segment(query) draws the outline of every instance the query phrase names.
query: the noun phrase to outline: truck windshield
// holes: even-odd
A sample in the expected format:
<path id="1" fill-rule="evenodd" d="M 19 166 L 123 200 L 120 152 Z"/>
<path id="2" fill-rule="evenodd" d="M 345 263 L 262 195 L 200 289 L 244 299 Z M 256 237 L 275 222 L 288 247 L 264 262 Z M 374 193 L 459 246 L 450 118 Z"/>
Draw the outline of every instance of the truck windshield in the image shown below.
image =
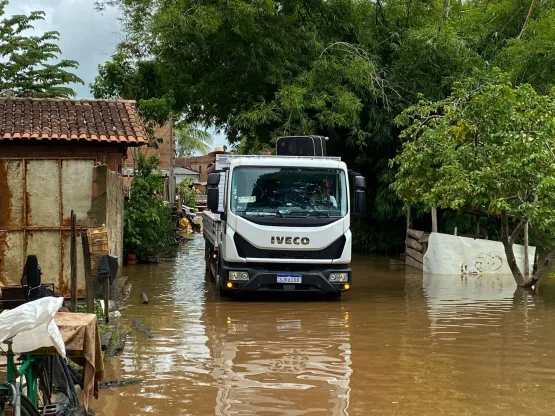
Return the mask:
<path id="1" fill-rule="evenodd" d="M 245 215 L 303 216 L 344 217 L 347 212 L 347 194 L 345 174 L 341 169 L 253 167 L 239 167 L 234 170 L 232 184 L 230 203 L 232 212 Z"/>

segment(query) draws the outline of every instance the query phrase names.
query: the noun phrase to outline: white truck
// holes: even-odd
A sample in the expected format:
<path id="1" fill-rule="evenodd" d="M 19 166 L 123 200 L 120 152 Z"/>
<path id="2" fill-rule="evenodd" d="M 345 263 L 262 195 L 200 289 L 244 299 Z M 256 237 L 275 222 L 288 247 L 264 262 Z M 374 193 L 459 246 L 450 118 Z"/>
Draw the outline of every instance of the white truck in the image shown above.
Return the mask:
<path id="1" fill-rule="evenodd" d="M 350 214 L 365 211 L 365 178 L 348 170 L 346 164 L 336 157 L 314 156 L 249 156 L 222 154 L 216 156 L 216 171 L 209 175 L 207 183 L 208 209 L 202 215 L 207 273 L 214 277 L 221 293 L 248 291 L 288 291 L 325 292 L 332 296 L 340 296 L 352 286 Z"/>

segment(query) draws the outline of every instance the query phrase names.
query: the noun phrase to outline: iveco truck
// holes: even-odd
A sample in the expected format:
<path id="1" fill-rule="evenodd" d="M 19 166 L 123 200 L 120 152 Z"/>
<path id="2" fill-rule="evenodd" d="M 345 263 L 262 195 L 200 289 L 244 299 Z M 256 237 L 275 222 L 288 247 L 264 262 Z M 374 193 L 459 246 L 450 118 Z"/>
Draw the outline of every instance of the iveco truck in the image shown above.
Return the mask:
<path id="1" fill-rule="evenodd" d="M 352 237 L 350 229 L 351 215 L 365 210 L 365 178 L 347 169 L 346 164 L 336 157 L 326 157 L 324 137 L 312 136 L 308 137 L 288 137 L 277 139 L 277 156 L 250 156 L 222 154 L 216 156 L 216 171 L 209 175 L 207 183 L 207 210 L 202 215 L 207 273 L 214 277 L 221 292 L 274 291 L 326 292 L 332 296 L 338 296 L 352 288 L 352 274 L 350 266 Z"/>

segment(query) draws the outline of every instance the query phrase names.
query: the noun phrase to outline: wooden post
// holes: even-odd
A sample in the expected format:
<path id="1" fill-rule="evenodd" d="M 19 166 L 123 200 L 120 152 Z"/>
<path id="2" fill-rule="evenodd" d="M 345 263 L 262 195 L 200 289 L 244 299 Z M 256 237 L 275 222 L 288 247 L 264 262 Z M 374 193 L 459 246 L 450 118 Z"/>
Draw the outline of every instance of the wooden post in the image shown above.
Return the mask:
<path id="1" fill-rule="evenodd" d="M 407 210 L 406 223 L 406 229 L 405 248 L 405 253 L 406 255 L 407 247 L 407 242 L 409 238 L 408 230 L 410 229 L 411 223 L 411 209 L 409 206 Z"/>
<path id="2" fill-rule="evenodd" d="M 82 242 L 83 256 L 84 267 L 86 288 L 87 310 L 88 313 L 94 313 L 94 298 L 93 277 L 92 272 L 90 252 L 90 248 L 87 234 L 86 230 L 82 230 L 81 235 Z"/>
<path id="3" fill-rule="evenodd" d="M 433 207 L 431 210 L 432 222 L 432 232 L 438 232 L 437 213 L 437 208 Z"/>
<path id="4" fill-rule="evenodd" d="M 77 281 L 76 240 L 76 216 L 73 210 L 71 212 L 71 229 L 70 252 L 70 280 L 71 302 L 71 311 L 76 313 L 77 309 Z"/>
<path id="5" fill-rule="evenodd" d="M 109 311 L 110 289 L 110 280 L 108 276 L 107 275 L 103 283 L 103 287 L 104 307 L 105 323 L 108 324 L 109 322 Z"/>
<path id="6" fill-rule="evenodd" d="M 480 217 L 478 216 L 476 216 L 476 234 L 475 238 L 479 238 L 480 234 Z"/>
<path id="7" fill-rule="evenodd" d="M 529 252 L 528 254 L 529 246 L 529 224 L 527 221 L 524 227 L 524 248 L 525 252 L 524 255 L 525 266 L 524 270 L 525 274 L 525 277 L 528 278 L 530 273 L 529 266 Z"/>

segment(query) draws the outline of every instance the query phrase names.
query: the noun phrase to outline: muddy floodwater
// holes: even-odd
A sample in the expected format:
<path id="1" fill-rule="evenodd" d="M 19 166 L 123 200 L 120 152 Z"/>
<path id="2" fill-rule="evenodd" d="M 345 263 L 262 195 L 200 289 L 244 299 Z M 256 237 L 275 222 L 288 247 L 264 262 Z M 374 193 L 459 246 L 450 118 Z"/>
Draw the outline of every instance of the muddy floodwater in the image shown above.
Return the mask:
<path id="1" fill-rule="evenodd" d="M 516 291 L 512 277 L 423 276 L 389 268 L 387 258 L 358 257 L 353 260 L 353 291 L 339 300 L 330 301 L 320 297 L 257 297 L 238 300 L 220 299 L 212 284 L 204 280 L 203 239 L 199 237 L 185 244 L 176 261 L 150 266 L 132 266 L 124 270 L 134 284 L 129 306 L 122 311 L 122 318 L 132 329 L 123 354 L 107 362 L 106 380 L 142 380 L 141 384 L 101 390 L 101 397 L 91 404 L 97 415 L 455 415 L 555 415 L 555 282 L 545 279 L 537 296 Z M 133 329 L 134 318 L 139 318 L 152 330 L 153 339 Z M 147 292 L 150 304 L 141 304 L 141 291 Z"/>

